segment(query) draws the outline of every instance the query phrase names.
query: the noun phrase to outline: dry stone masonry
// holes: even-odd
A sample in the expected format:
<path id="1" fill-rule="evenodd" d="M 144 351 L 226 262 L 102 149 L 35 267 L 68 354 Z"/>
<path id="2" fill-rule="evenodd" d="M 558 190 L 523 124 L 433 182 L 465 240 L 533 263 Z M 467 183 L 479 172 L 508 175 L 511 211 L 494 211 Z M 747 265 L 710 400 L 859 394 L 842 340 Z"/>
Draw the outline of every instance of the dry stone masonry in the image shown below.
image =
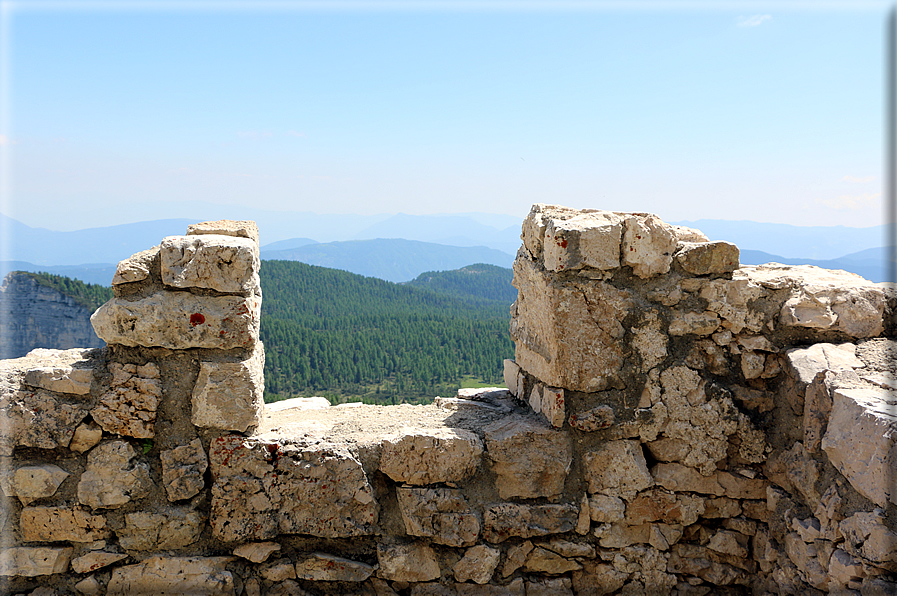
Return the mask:
<path id="1" fill-rule="evenodd" d="M 37 596 L 138 594 L 432 596 L 547 596 L 756 594 L 827 594 L 870 596 L 897 594 L 897 291 L 844 272 L 782 265 L 740 266 L 738 248 L 648 214 L 582 210 L 538 204 L 524 221 L 514 272 L 518 294 L 510 322 L 517 355 L 504 363 L 507 389 L 465 390 L 426 406 L 336 406 L 318 398 L 299 398 L 264 407 L 264 349 L 258 339 L 261 302 L 257 230 L 252 222 L 206 222 L 120 263 L 113 282 L 115 297 L 91 318 L 105 349 L 35 350 L 22 358 L 0 361 L 0 592 Z"/>

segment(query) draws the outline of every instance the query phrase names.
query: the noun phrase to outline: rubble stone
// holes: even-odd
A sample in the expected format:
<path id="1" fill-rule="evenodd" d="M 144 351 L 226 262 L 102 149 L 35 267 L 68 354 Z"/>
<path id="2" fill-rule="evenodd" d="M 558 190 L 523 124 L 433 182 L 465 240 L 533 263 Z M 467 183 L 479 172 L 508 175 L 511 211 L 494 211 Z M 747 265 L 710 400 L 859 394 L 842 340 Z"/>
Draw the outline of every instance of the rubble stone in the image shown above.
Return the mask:
<path id="1" fill-rule="evenodd" d="M 128 442 L 122 441 L 111 441 L 98 445 L 89 452 L 87 458 L 87 469 L 81 476 L 77 489 L 79 501 L 93 509 L 102 508 L 112 509 L 120 507 L 134 499 L 142 498 L 150 491 L 151 481 L 148 469 L 144 463 L 134 462 L 137 454 Z"/>
<path id="2" fill-rule="evenodd" d="M 246 543 L 239 546 L 233 551 L 234 555 L 250 561 L 254 563 L 262 563 L 268 559 L 272 554 L 281 550 L 281 545 L 274 542 L 261 542 L 259 543 Z"/>
<path id="3" fill-rule="evenodd" d="M 140 374 L 134 364 L 123 364 L 112 362 L 107 366 L 113 377 L 110 389 L 102 395 L 91 412 L 93 418 L 106 432 L 139 438 L 152 438 L 154 434 L 154 425 L 157 409 L 162 397 L 162 390 L 159 367 L 155 364 L 150 363 L 141 368 Z"/>
<path id="4" fill-rule="evenodd" d="M 259 234 L 257 225 L 254 221 L 246 220 L 217 220 L 198 223 L 189 225 L 187 229 L 187 235 L 200 235 L 209 234 L 230 236 L 251 239 L 255 244 L 259 244 Z"/>
<path id="5" fill-rule="evenodd" d="M 460 561 L 454 565 L 453 570 L 455 579 L 460 582 L 472 581 L 477 584 L 485 584 L 489 582 L 499 562 L 501 551 L 485 545 L 479 545 L 467 549 Z"/>
<path id="6" fill-rule="evenodd" d="M 128 558 L 128 554 L 123 554 L 97 551 L 93 551 L 72 560 L 71 563 L 73 571 L 80 574 L 89 573 L 108 566 Z"/>
<path id="7" fill-rule="evenodd" d="M 202 515 L 188 508 L 169 508 L 159 512 L 150 512 L 142 511 L 125 514 L 125 527 L 117 532 L 121 547 L 127 550 L 135 550 L 139 551 L 182 548 L 196 542 L 199 538 L 205 521 Z"/>
<path id="8" fill-rule="evenodd" d="M 617 494 L 626 499 L 633 497 L 636 493 L 652 485 L 654 481 L 649 472 L 639 442 L 631 440 L 620 440 L 603 443 L 596 449 L 585 454 L 583 460 L 590 493 L 608 493 Z"/>
<path id="9" fill-rule="evenodd" d="M 50 464 L 44 464 L 35 466 L 24 466 L 16 469 L 13 478 L 15 494 L 25 507 L 38 500 L 54 495 L 61 484 L 70 474 L 56 465 Z"/>
<path id="10" fill-rule="evenodd" d="M 248 359 L 238 362 L 202 362 L 192 397 L 192 423 L 199 427 L 244 432 L 259 425 L 264 404 L 264 368 L 265 356 L 263 347 L 257 346 Z"/>
<path id="11" fill-rule="evenodd" d="M 197 438 L 185 445 L 161 452 L 160 457 L 162 465 L 162 480 L 169 501 L 175 501 L 191 498 L 200 492 L 204 487 L 204 474 L 209 465 L 201 440 Z"/>
<path id="12" fill-rule="evenodd" d="M 296 578 L 301 579 L 319 581 L 329 581 L 362 582 L 368 579 L 374 572 L 374 566 L 324 553 L 315 552 L 301 558 L 296 564 Z"/>
<path id="13" fill-rule="evenodd" d="M 739 265 L 740 253 L 738 248 L 734 244 L 722 241 L 712 242 L 681 242 L 675 256 L 680 266 L 686 271 L 694 275 L 724 274 L 733 272 Z"/>
<path id="14" fill-rule="evenodd" d="M 486 447 L 493 471 L 497 475 L 496 483 L 501 499 L 517 497 L 524 498 L 551 497 L 558 495 L 563 491 L 565 479 L 572 463 L 573 451 L 572 440 L 569 435 L 522 419 L 506 418 L 485 428 Z"/>
<path id="15" fill-rule="evenodd" d="M 109 534 L 104 515 L 92 515 L 81 509 L 72 509 L 64 507 L 25 507 L 21 512 L 20 527 L 24 540 L 31 542 L 52 542 L 67 541 L 83 543 L 88 543 L 106 538 Z"/>
<path id="16" fill-rule="evenodd" d="M 446 488 L 425 488 L 397 487 L 396 492 L 406 532 L 411 536 L 430 537 L 436 543 L 456 547 L 473 545 L 479 536 L 480 522 L 476 514 L 472 512 L 460 489 Z"/>
<path id="17" fill-rule="evenodd" d="M 235 596 L 235 583 L 233 574 L 226 570 L 226 566 L 234 557 L 170 557 L 154 556 L 134 565 L 119 567 L 114 570 L 107 586 L 106 596 L 145 596 L 165 594 L 201 594 L 207 596 Z"/>
<path id="18" fill-rule="evenodd" d="M 474 433 L 461 429 L 449 429 L 404 429 L 403 434 L 384 440 L 380 463 L 380 470 L 395 481 L 416 485 L 424 485 L 442 482 L 460 482 L 472 476 L 477 469 L 483 449 L 482 442 Z"/>
<path id="19" fill-rule="evenodd" d="M 389 545 L 378 542 L 377 553 L 379 565 L 378 576 L 383 579 L 393 581 L 416 582 L 425 582 L 439 578 L 441 574 L 435 553 L 430 547 L 418 543 L 395 544 Z"/>
<path id="20" fill-rule="evenodd" d="M 119 262 L 112 280 L 111 285 L 116 286 L 124 284 L 142 281 L 148 278 L 154 261 L 159 254 L 159 246 L 154 246 L 153 248 L 138 252 L 126 259 Z"/>
<path id="21" fill-rule="evenodd" d="M 71 547 L 56 548 L 52 547 L 11 547 L 0 550 L 0 576 L 31 577 L 63 573 L 67 570 L 73 550 Z"/>
<path id="22" fill-rule="evenodd" d="M 95 349 L 75 348 L 66 350 L 57 350 L 41 349 L 30 352 L 29 357 L 40 359 L 42 366 L 29 368 L 25 374 L 25 384 L 57 393 L 80 395 L 89 395 L 95 366 L 94 357 L 98 354 Z"/>
<path id="23" fill-rule="evenodd" d="M 572 505 L 523 505 L 508 503 L 504 503 L 487 507 L 484 512 L 484 539 L 495 544 L 513 536 L 524 538 L 569 532 L 575 528 L 578 517 L 578 508 Z"/>

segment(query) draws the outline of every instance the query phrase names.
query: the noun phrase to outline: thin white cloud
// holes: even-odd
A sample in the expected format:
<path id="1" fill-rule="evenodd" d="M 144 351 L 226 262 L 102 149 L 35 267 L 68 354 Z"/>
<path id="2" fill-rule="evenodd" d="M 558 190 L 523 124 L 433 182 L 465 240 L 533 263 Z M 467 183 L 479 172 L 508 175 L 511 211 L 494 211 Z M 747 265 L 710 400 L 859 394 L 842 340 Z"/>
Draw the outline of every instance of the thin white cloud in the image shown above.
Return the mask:
<path id="1" fill-rule="evenodd" d="M 767 21 L 771 20 L 772 16 L 768 14 L 764 14 L 762 15 L 758 14 L 747 17 L 739 16 L 737 26 L 742 27 L 755 27 L 760 25 Z"/>
<path id="2" fill-rule="evenodd" d="M 292 136 L 302 138 L 306 138 L 306 133 L 297 131 L 291 130 L 286 133 L 288 136 Z"/>
<path id="3" fill-rule="evenodd" d="M 881 196 L 880 192 L 878 193 L 868 193 L 860 195 L 840 195 L 833 199 L 817 199 L 816 202 L 833 209 L 840 210 L 857 210 L 872 206 L 878 203 Z"/>
<path id="4" fill-rule="evenodd" d="M 0 146 L 7 146 L 17 144 L 17 141 L 14 140 L 9 138 L 8 136 L 0 134 Z"/>
<path id="5" fill-rule="evenodd" d="M 849 175 L 845 175 L 839 182 L 844 182 L 865 183 L 870 182 L 875 179 L 873 176 L 857 177 Z"/>

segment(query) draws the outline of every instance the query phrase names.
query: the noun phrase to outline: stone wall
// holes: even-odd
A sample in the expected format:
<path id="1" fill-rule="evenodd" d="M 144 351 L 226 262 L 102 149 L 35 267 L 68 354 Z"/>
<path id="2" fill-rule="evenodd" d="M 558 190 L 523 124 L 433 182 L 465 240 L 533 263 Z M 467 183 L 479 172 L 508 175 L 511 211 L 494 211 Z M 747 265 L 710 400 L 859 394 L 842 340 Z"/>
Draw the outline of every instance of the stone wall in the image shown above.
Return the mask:
<path id="1" fill-rule="evenodd" d="M 514 265 L 518 295 L 510 325 L 517 356 L 504 364 L 508 390 L 466 390 L 426 406 L 332 406 L 315 397 L 262 406 L 264 350 L 259 341 L 258 235 L 252 222 L 208 222 L 120 263 L 114 282 L 116 297 L 93 315 L 94 328 L 109 345 L 103 350 L 36 351 L 23 358 L 0 362 L 0 487 L 3 493 L 0 592 L 14 594 L 416 595 L 787 594 L 894 594 L 897 588 L 897 391 L 894 337 L 897 292 L 844 272 L 776 265 L 738 268 L 738 248 L 650 216 L 536 205 L 523 224 L 523 244 Z"/>

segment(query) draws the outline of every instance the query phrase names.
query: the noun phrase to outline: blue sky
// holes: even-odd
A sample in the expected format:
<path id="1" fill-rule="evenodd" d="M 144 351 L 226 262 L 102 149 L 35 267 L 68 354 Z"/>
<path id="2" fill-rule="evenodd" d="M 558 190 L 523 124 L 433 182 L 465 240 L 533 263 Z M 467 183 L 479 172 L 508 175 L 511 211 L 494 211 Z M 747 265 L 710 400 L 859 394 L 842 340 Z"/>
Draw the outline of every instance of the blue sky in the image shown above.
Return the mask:
<path id="1" fill-rule="evenodd" d="M 884 4 L 759 3 L 617 4 L 590 2 L 562 5 L 511 3 L 347 3 L 331 10 L 320 4 L 266 3 L 266 9 L 243 3 L 51 3 L 3 1 L 2 212 L 29 225 L 64 230 L 145 219 L 136 206 L 153 204 L 158 218 L 187 216 L 179 201 L 204 201 L 264 209 L 332 213 L 455 213 L 477 211 L 524 216 L 533 202 L 655 213 L 670 221 L 706 218 L 863 227 L 882 223 Z"/>

